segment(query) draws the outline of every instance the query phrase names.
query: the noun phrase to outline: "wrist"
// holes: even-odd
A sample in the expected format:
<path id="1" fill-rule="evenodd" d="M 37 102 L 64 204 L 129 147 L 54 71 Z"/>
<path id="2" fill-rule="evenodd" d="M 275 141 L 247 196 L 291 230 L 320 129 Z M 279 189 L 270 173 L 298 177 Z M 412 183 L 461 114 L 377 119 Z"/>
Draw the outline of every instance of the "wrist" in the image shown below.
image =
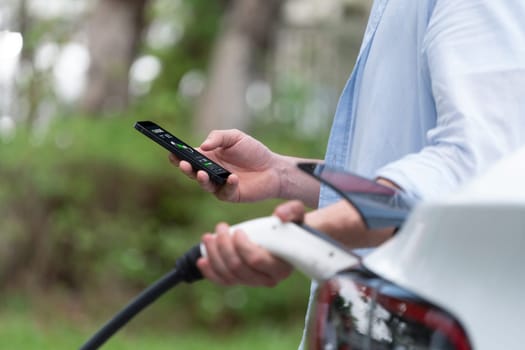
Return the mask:
<path id="1" fill-rule="evenodd" d="M 297 199 L 302 201 L 308 206 L 312 208 L 317 208 L 320 185 L 316 179 L 305 173 L 296 166 L 300 162 L 312 162 L 312 159 L 305 159 L 280 155 L 276 155 L 276 162 L 275 167 L 279 181 L 278 198 L 289 200 L 293 200 Z"/>

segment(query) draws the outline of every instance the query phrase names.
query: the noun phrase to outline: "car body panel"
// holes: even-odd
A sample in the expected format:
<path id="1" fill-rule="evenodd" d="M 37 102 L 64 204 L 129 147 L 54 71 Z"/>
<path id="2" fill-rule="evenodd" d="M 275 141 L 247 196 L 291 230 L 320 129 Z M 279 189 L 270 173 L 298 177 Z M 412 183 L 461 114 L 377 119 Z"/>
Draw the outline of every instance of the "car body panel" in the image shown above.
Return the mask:
<path id="1" fill-rule="evenodd" d="M 525 327 L 522 318 L 525 313 L 525 228 L 525 148 L 497 164 L 492 169 L 457 193 L 443 199 L 418 205 L 409 216 L 406 222 L 396 236 L 375 250 L 363 259 L 363 265 L 378 275 L 412 292 L 451 313 L 464 327 L 474 348 L 482 350 L 497 349 L 521 349 L 525 347 L 522 340 Z"/>

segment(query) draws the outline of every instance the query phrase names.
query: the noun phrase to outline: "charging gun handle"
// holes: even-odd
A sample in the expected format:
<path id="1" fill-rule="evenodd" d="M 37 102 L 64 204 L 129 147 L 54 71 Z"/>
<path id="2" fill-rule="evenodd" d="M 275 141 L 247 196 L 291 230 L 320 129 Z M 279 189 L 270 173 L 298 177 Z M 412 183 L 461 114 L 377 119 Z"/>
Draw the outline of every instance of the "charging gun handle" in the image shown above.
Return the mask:
<path id="1" fill-rule="evenodd" d="M 243 231 L 251 241 L 266 249 L 276 256 L 286 261 L 307 276 L 316 280 L 326 280 L 342 270 L 358 263 L 359 258 L 339 243 L 330 237 L 308 226 L 291 222 L 283 222 L 275 216 L 270 216 L 246 221 L 232 226 L 230 230 L 232 234 L 239 229 Z M 206 248 L 201 244 L 201 255 L 206 257 Z"/>

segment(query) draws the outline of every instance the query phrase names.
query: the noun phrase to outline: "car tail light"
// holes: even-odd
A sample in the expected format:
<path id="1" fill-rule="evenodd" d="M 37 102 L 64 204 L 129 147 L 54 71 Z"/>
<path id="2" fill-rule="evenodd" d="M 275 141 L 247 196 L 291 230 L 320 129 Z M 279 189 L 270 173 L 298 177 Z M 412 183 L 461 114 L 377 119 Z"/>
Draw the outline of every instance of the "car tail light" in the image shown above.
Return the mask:
<path id="1" fill-rule="evenodd" d="M 317 304 L 309 332 L 309 345 L 311 350 L 412 350 L 428 349 L 449 350 L 471 350 L 467 336 L 460 324 L 448 313 L 389 283 L 376 278 L 365 278 L 360 274 L 348 273 L 337 277 L 323 284 L 318 291 L 316 300 Z"/>

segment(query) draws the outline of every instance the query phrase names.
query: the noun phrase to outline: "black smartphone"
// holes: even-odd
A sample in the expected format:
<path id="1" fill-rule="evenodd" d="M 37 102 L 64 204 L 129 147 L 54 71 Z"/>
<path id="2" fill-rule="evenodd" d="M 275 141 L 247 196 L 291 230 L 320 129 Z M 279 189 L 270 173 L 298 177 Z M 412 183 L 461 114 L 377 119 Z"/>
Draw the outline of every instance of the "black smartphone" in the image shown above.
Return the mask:
<path id="1" fill-rule="evenodd" d="M 195 171 L 202 170 L 206 171 L 210 178 L 210 180 L 219 185 L 223 185 L 226 181 L 227 178 L 231 173 L 196 150 L 155 123 L 150 121 L 137 121 L 133 127 L 181 159 L 188 161 L 192 166 Z"/>

